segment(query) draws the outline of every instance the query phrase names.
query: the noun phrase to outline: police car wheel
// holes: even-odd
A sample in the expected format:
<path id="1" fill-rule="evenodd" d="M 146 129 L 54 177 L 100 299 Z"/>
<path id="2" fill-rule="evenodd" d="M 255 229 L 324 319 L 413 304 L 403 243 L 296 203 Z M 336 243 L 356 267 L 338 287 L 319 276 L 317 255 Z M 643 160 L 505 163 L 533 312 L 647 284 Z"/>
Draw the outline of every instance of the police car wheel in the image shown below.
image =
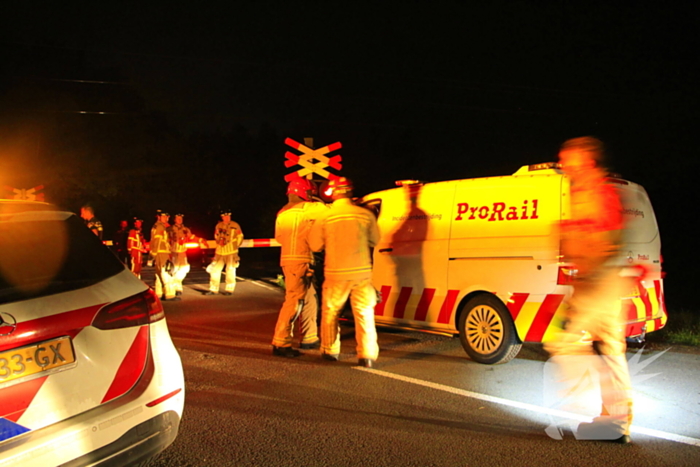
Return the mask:
<path id="1" fill-rule="evenodd" d="M 459 330 L 460 340 L 464 349 L 471 359 L 479 363 L 488 364 L 506 363 L 515 357 L 520 350 L 522 344 L 519 340 L 510 314 L 507 309 L 497 297 L 489 294 L 483 294 L 472 298 L 462 308 L 459 318 Z"/>

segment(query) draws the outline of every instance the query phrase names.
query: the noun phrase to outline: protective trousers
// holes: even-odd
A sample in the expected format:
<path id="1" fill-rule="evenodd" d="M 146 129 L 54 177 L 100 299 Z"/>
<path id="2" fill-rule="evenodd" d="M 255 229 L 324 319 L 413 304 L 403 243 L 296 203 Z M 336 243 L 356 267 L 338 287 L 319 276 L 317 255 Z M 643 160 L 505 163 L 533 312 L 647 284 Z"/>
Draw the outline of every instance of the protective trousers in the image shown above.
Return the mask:
<path id="1" fill-rule="evenodd" d="M 142 251 L 133 250 L 130 252 L 131 258 L 131 271 L 139 278 L 141 277 L 142 261 Z"/>
<path id="2" fill-rule="evenodd" d="M 369 278 L 352 280 L 334 280 L 326 278 L 323 285 L 323 296 L 321 338 L 321 349 L 323 353 L 338 356 L 341 349 L 340 338 L 339 317 L 349 295 L 355 324 L 355 332 L 357 345 L 356 350 L 358 358 L 362 358 L 376 360 L 379 352 L 374 316 L 374 307 L 376 303 L 376 292 Z"/>
<path id="3" fill-rule="evenodd" d="M 183 282 L 190 270 L 190 266 L 187 260 L 186 252 L 179 252 L 177 253 L 171 253 L 171 259 L 173 266 L 172 273 L 174 288 L 176 292 L 183 292 Z"/>
<path id="4" fill-rule="evenodd" d="M 225 291 L 230 293 L 234 292 L 236 285 L 236 269 L 239 263 L 237 254 L 220 255 L 216 254 L 211 264 L 207 267 L 207 271 L 210 273 L 210 291 L 217 293 L 219 292 L 221 278 L 221 274 L 225 266 Z"/>
<path id="5" fill-rule="evenodd" d="M 169 253 L 160 253 L 155 256 L 154 266 L 155 270 L 155 292 L 158 297 L 164 297 L 166 299 L 172 299 L 176 295 L 171 275 L 165 270 L 169 259 Z"/>
<path id="6" fill-rule="evenodd" d="M 312 273 L 308 263 L 300 263 L 282 266 L 285 280 L 285 300 L 280 310 L 274 333 L 272 344 L 277 347 L 291 347 L 295 322 L 300 316 L 301 340 L 302 344 L 314 343 L 318 341 L 317 316 L 317 305 L 315 289 L 311 282 Z"/>
<path id="7" fill-rule="evenodd" d="M 559 388 L 559 395 L 567 406 L 575 405 L 577 400 L 584 399 L 586 390 L 597 377 L 599 388 L 602 405 L 600 416 L 593 421 L 606 429 L 599 439 L 612 439 L 628 433 L 633 417 L 630 376 L 626 358 L 625 327 L 620 298 L 626 292 L 625 287 L 632 286 L 627 280 L 619 276 L 619 269 L 610 268 L 592 277 L 575 281 L 573 297 L 569 302 L 570 310 L 565 329 L 549 342 L 545 343 L 545 348 L 552 356 Z"/>

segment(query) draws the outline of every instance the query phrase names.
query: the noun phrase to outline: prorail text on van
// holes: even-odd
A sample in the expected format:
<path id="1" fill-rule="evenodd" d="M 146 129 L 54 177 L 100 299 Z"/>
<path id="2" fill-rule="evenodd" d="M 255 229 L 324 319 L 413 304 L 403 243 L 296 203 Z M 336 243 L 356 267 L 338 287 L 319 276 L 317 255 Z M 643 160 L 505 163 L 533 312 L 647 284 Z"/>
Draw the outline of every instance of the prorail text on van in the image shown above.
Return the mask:
<path id="1" fill-rule="evenodd" d="M 529 206 L 528 200 L 524 200 L 522 206 L 508 206 L 503 202 L 494 202 L 491 207 L 487 206 L 478 206 L 470 207 L 469 203 L 457 203 L 457 216 L 454 220 L 461 220 L 466 219 L 461 215 L 470 213 L 466 220 L 483 219 L 488 219 L 489 222 L 494 221 L 502 221 L 535 219 L 539 218 L 537 213 L 539 200 L 535 198 Z M 504 218 L 504 213 L 507 207 L 507 213 Z"/>

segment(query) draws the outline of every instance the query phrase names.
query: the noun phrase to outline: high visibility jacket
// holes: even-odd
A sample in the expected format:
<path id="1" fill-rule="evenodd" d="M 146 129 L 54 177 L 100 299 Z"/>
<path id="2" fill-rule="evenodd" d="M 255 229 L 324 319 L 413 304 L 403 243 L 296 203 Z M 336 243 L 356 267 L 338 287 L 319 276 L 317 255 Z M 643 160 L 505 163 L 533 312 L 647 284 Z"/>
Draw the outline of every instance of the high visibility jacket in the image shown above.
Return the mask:
<path id="1" fill-rule="evenodd" d="M 214 235 L 216 246 L 215 254 L 220 255 L 226 255 L 238 253 L 238 249 L 243 240 L 243 233 L 238 223 L 231 221 L 227 223 L 220 221 L 215 228 Z"/>
<path id="2" fill-rule="evenodd" d="M 152 255 L 156 255 L 162 253 L 170 253 L 170 249 L 168 233 L 167 231 L 168 225 L 159 221 L 154 224 L 151 231 L 150 250 Z"/>
<path id="3" fill-rule="evenodd" d="M 141 229 L 130 229 L 127 244 L 127 248 L 129 252 L 136 251 L 145 252 L 145 241 Z"/>
<path id="4" fill-rule="evenodd" d="M 565 261 L 573 262 L 577 267 L 579 277 L 594 273 L 609 259 L 615 257 L 622 245 L 623 231 L 624 227 L 621 202 L 618 195 L 613 186 L 606 182 L 602 176 L 587 181 L 578 185 L 572 183 L 571 192 L 571 212 L 570 219 L 562 222 L 562 252 Z"/>
<path id="5" fill-rule="evenodd" d="M 308 234 L 315 220 L 329 209 L 321 202 L 304 202 L 286 204 L 278 213 L 275 226 L 275 239 L 281 244 L 280 265 L 285 265 L 303 263 L 313 263 L 313 255 L 308 244 Z"/>
<path id="6" fill-rule="evenodd" d="M 168 228 L 168 233 L 170 244 L 171 252 L 176 253 L 181 253 L 187 251 L 186 243 L 194 237 L 190 229 L 183 224 L 174 224 Z"/>
<path id="7" fill-rule="evenodd" d="M 339 199 L 334 201 L 328 211 L 318 218 L 311 228 L 308 239 L 310 248 L 314 251 L 325 250 L 324 274 L 326 279 L 337 280 L 352 280 L 370 278 L 372 270 L 370 248 L 375 246 L 379 240 L 379 230 L 374 215 L 368 210 L 353 204 L 350 199 Z"/>
<path id="8" fill-rule="evenodd" d="M 102 239 L 103 235 L 103 228 L 102 224 L 100 220 L 93 216 L 91 219 L 85 221 L 86 226 L 101 239 Z"/>

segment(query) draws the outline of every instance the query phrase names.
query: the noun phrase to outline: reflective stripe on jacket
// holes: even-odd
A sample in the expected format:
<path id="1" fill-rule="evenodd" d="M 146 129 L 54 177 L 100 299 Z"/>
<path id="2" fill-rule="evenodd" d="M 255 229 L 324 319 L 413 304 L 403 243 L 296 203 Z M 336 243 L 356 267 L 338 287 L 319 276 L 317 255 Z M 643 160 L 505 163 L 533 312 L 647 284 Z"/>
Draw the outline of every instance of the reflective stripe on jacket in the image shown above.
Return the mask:
<path id="1" fill-rule="evenodd" d="M 170 253 L 170 249 L 167 230 L 167 225 L 159 221 L 152 227 L 151 234 L 151 238 L 150 242 L 151 250 L 151 254 L 156 255 L 162 253 Z"/>
<path id="2" fill-rule="evenodd" d="M 326 250 L 325 259 L 324 274 L 327 279 L 338 280 L 347 280 L 362 279 L 371 277 L 371 263 L 370 248 L 375 246 L 379 240 L 379 232 L 374 215 L 368 210 L 353 204 L 350 199 L 339 199 L 334 201 L 329 210 L 315 222 L 309 234 L 309 245 L 313 251 Z"/>
<path id="3" fill-rule="evenodd" d="M 313 255 L 308 245 L 308 234 L 315 220 L 329 209 L 321 202 L 304 202 L 286 204 L 278 213 L 275 226 L 275 239 L 281 244 L 280 265 L 304 263 L 313 263 Z"/>
<path id="4" fill-rule="evenodd" d="M 243 233 L 238 223 L 231 221 L 227 223 L 220 221 L 215 228 L 214 237 L 217 245 L 215 252 L 218 255 L 227 255 L 237 253 L 239 247 L 243 240 Z"/>

